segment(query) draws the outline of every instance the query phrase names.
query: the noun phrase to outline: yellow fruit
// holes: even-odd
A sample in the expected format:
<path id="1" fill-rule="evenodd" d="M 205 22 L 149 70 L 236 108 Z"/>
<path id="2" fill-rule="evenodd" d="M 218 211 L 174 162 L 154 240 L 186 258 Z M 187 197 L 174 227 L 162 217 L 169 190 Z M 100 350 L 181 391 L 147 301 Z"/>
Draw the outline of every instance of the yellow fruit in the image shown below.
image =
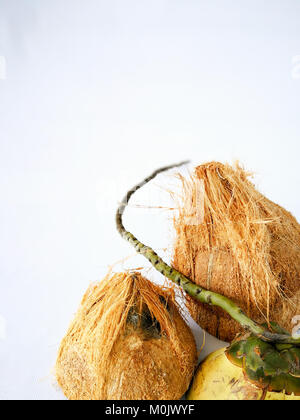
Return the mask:
<path id="1" fill-rule="evenodd" d="M 225 347 L 211 354 L 200 366 L 196 373 L 190 390 L 187 399 L 190 400 L 259 400 L 264 398 L 266 400 L 300 400 L 300 396 L 289 396 L 283 393 L 268 392 L 265 397 L 262 391 L 244 379 L 242 369 L 232 364 L 227 358 L 225 354 Z"/>

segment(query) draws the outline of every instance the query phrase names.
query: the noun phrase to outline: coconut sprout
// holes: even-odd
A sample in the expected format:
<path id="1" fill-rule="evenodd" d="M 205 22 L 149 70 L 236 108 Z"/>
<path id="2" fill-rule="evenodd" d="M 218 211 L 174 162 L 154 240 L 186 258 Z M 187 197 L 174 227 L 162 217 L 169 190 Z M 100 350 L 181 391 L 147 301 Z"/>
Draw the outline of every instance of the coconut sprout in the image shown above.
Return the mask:
<path id="1" fill-rule="evenodd" d="M 277 325 L 275 329 L 272 324 L 261 325 L 247 316 L 243 310 L 232 300 L 218 293 L 206 289 L 194 283 L 186 276 L 162 260 L 152 248 L 143 244 L 130 232 L 124 226 L 122 218 L 125 207 L 133 193 L 131 190 L 125 197 L 118 209 L 116 217 L 117 228 L 122 237 L 135 247 L 136 251 L 142 255 L 161 273 L 179 286 L 192 298 L 198 302 L 222 309 L 245 330 L 250 334 L 241 341 L 233 342 L 227 353 L 232 359 L 232 364 L 236 363 L 249 382 L 254 381 L 255 385 L 266 392 L 280 389 L 289 394 L 300 394 L 300 360 L 299 356 L 300 338 L 294 337 Z M 163 170 L 157 170 L 145 181 L 148 182 Z M 146 182 L 144 181 L 135 187 L 134 191 L 142 187 Z"/>
<path id="2" fill-rule="evenodd" d="M 90 287 L 83 298 L 81 305 L 66 335 L 61 344 L 56 365 L 56 374 L 57 380 L 66 397 L 71 400 L 175 400 L 181 398 L 189 386 L 197 360 L 197 352 L 193 335 L 183 319 L 174 298 L 174 291 L 154 285 L 137 272 L 109 274 L 102 282 Z"/>
<path id="3" fill-rule="evenodd" d="M 189 179 L 181 177 L 183 188 L 179 203 L 180 211 L 175 221 L 176 237 L 174 248 L 173 266 L 197 284 L 234 300 L 246 314 L 260 324 L 270 320 L 280 323 L 286 330 L 292 331 L 292 318 L 300 312 L 300 226 L 291 214 L 262 195 L 249 180 L 249 175 L 238 165 L 234 168 L 214 161 L 197 167 Z M 241 330 L 241 326 L 227 314 L 217 308 L 207 306 L 188 298 L 187 308 L 197 323 L 211 334 L 225 341 L 231 341 Z M 199 181 L 204 186 L 202 223 L 189 224 L 190 214 L 196 211 Z"/>
<path id="4" fill-rule="evenodd" d="M 300 345 L 300 338 L 288 335 L 270 331 L 266 328 L 248 317 L 242 309 L 232 300 L 218 293 L 211 291 L 199 286 L 182 273 L 177 270 L 166 263 L 151 247 L 144 244 L 133 234 L 125 229 L 123 222 L 123 215 L 126 207 L 130 199 L 134 193 L 148 182 L 155 178 L 157 174 L 179 166 L 185 163 L 185 162 L 179 164 L 165 167 L 157 170 L 127 193 L 118 208 L 116 214 L 116 227 L 121 236 L 133 246 L 137 252 L 145 257 L 152 265 L 156 270 L 182 288 L 187 294 L 198 302 L 214 306 L 223 310 L 234 320 L 240 324 L 241 328 L 249 331 L 263 340 L 270 342 L 285 344 L 291 344 Z"/>

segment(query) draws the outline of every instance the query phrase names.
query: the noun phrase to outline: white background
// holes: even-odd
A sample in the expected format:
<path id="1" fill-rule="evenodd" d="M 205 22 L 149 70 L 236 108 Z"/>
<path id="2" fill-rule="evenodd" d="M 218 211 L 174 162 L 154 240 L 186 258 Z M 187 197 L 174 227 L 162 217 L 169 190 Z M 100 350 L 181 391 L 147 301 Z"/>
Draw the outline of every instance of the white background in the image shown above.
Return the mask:
<path id="1" fill-rule="evenodd" d="M 147 0 L 44 0 L 0 0 L 0 314 L 0 399 L 62 399 L 62 395 L 53 385 L 52 371 L 58 346 L 89 282 L 102 279 L 110 265 L 126 257 L 131 257 L 114 268 L 139 267 L 148 264 L 134 256 L 134 251 L 117 235 L 114 225 L 114 210 L 125 191 L 157 167 L 187 158 L 197 164 L 210 160 L 233 161 L 238 158 L 247 169 L 255 171 L 257 186 L 269 197 L 287 208 L 300 218 L 299 182 L 300 100 L 300 1 L 296 0 Z M 172 211 L 130 208 L 125 222 L 139 237 L 159 250 L 172 247 Z M 175 189 L 173 175 L 168 174 L 157 180 L 136 198 L 136 203 L 146 205 L 168 203 L 168 194 L 159 187 Z M 149 278 L 155 278 L 153 271 L 148 271 Z M 198 329 L 197 336 L 200 343 L 202 338 Z"/>

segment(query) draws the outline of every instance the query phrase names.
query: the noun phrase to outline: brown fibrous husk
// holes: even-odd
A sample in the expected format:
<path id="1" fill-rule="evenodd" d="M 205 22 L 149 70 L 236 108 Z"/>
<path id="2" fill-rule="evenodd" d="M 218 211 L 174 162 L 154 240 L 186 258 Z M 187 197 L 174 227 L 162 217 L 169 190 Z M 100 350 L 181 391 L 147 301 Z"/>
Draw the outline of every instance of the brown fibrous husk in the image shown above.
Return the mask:
<path id="1" fill-rule="evenodd" d="M 175 219 L 176 236 L 173 263 L 174 267 L 203 287 L 231 298 L 252 318 L 258 322 L 275 321 L 291 332 L 292 326 L 292 318 L 300 312 L 300 226 L 290 213 L 261 194 L 249 179 L 250 173 L 245 172 L 238 164 L 234 167 L 216 162 L 212 162 L 197 167 L 189 179 L 180 176 L 183 187 L 179 215 Z M 196 322 L 211 334 L 225 341 L 231 341 L 242 328 L 220 309 L 198 303 L 187 297 L 187 305 L 192 316 Z M 199 218 L 199 201 L 204 213 Z M 198 200 L 203 188 L 202 201 Z M 194 223 L 197 216 L 200 223 Z"/>
<path id="2" fill-rule="evenodd" d="M 175 400 L 180 398 L 187 390 L 191 380 L 197 360 L 197 352 L 193 334 L 181 316 L 175 300 L 173 290 L 160 287 L 147 280 L 139 272 L 110 274 L 101 282 L 89 288 L 84 297 L 80 307 L 60 347 L 56 367 L 57 380 L 66 397 L 71 400 Z"/>

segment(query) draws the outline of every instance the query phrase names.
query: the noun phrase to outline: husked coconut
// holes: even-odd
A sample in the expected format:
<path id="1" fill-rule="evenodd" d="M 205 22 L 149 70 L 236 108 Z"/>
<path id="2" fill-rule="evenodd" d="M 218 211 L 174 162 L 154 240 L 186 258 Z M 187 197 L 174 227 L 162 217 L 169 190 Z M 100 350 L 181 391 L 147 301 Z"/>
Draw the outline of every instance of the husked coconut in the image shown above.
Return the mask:
<path id="1" fill-rule="evenodd" d="M 221 294 L 235 301 L 247 315 L 257 322 L 275 321 L 290 332 L 293 327 L 292 320 L 300 311 L 300 225 L 290 213 L 261 194 L 249 180 L 249 175 L 239 166 L 233 167 L 216 162 L 212 162 L 197 167 L 190 179 L 182 178 L 183 192 L 180 203 L 180 215 L 175 219 L 176 235 L 174 250 L 173 267 L 199 285 L 207 289 Z M 225 341 L 231 341 L 241 330 L 241 326 L 220 309 L 196 302 L 188 296 L 187 305 L 192 316 L 198 324 L 211 334 Z M 199 223 L 190 222 L 193 215 L 199 215 Z M 203 214 L 199 214 L 199 201 L 203 208 Z M 199 196 L 203 187 L 203 197 Z"/>
<path id="2" fill-rule="evenodd" d="M 143 277 L 138 271 L 134 273 L 120 273 L 109 275 L 101 282 L 89 288 L 84 297 L 80 307 L 67 333 L 61 344 L 56 365 L 56 374 L 57 380 L 66 397 L 71 400 L 173 400 L 180 399 L 189 387 L 197 360 L 197 352 L 193 335 L 180 314 L 172 291 L 156 286 Z"/>

